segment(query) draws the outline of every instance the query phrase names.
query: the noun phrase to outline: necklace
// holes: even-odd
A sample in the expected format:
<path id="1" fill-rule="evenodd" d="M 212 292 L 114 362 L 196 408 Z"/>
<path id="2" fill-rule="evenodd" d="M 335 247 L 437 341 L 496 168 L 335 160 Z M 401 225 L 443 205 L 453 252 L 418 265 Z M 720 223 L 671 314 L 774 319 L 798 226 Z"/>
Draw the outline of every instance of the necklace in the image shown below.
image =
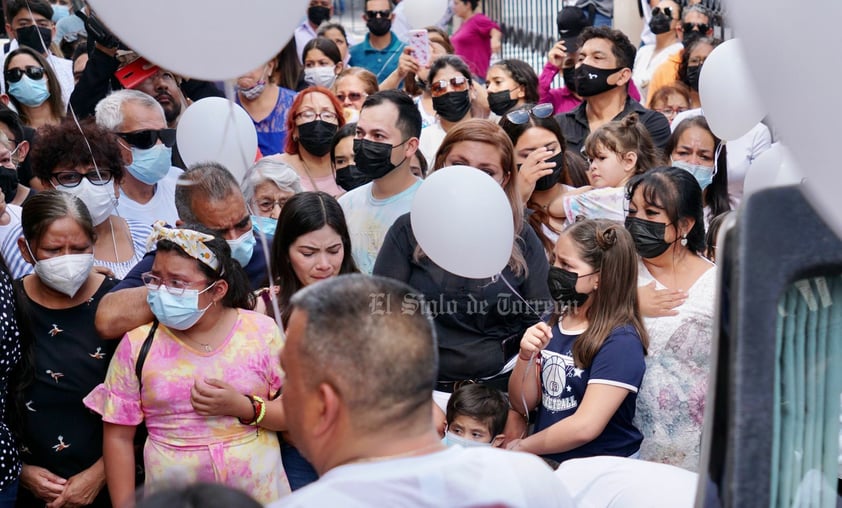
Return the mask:
<path id="1" fill-rule="evenodd" d="M 186 333 L 182 331 L 180 335 L 181 335 L 189 341 L 195 344 L 200 345 L 202 350 L 209 353 L 213 351 L 213 349 L 209 343 L 203 343 L 197 340 L 190 337 Z"/>
<path id="2" fill-rule="evenodd" d="M 305 172 L 313 187 L 313 191 L 318 191 L 319 189 L 313 177 L 312 176 L 310 169 L 308 165 L 302 156 L 299 153 L 299 158 L 301 161 L 304 167 Z"/>

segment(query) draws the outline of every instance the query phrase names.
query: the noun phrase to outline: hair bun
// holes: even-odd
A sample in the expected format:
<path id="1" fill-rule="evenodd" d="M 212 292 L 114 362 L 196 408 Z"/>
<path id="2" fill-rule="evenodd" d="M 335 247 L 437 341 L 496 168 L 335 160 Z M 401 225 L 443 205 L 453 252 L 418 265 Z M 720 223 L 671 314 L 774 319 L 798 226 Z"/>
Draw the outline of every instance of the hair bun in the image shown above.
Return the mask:
<path id="1" fill-rule="evenodd" d="M 612 226 L 602 230 L 597 231 L 596 238 L 597 245 L 604 251 L 605 251 L 611 248 L 616 244 L 617 238 L 617 234 L 616 230 L 617 226 Z"/>

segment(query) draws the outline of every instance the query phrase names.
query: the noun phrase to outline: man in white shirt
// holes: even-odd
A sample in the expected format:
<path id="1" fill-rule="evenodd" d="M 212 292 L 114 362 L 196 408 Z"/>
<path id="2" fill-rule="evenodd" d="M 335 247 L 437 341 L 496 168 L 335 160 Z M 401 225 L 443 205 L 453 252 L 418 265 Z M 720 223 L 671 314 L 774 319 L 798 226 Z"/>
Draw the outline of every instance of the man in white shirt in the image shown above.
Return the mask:
<path id="1" fill-rule="evenodd" d="M 432 322 L 417 306 L 402 308 L 409 301 L 418 303 L 411 287 L 391 279 L 354 274 L 335 277 L 304 288 L 293 297 L 286 344 L 280 359 L 286 375 L 282 402 L 292 440 L 321 476 L 319 480 L 272 504 L 270 508 L 297 506 L 400 506 L 429 507 L 450 506 L 565 507 L 573 505 L 565 489 L 542 460 L 535 456 L 492 448 L 445 447 L 433 425 L 431 391 L 437 376 L 437 348 Z"/>
<path id="2" fill-rule="evenodd" d="M 117 209 L 120 216 L 151 224 L 158 220 L 163 220 L 173 225 L 178 218 L 175 203 L 175 189 L 181 170 L 171 166 L 172 147 L 175 142 L 175 130 L 168 128 L 162 106 L 151 96 L 136 90 L 119 90 L 102 99 L 96 106 L 96 121 L 98 125 L 117 134 L 127 171 L 124 175 Z"/>
<path id="3" fill-rule="evenodd" d="M 359 115 L 354 143 L 355 161 L 358 170 L 374 180 L 341 196 L 338 200 L 345 215 L 352 241 L 352 255 L 361 272 L 371 274 L 379 251 L 389 229 L 398 217 L 409 212 L 414 194 L 423 182 L 412 174 L 410 166 L 412 158 L 418 148 L 421 125 L 421 116 L 417 107 L 409 96 L 399 90 L 384 90 L 367 97 Z"/>
<path id="4" fill-rule="evenodd" d="M 62 93 L 62 103 L 66 107 L 75 85 L 72 62 L 67 59 L 58 57 L 43 48 L 49 48 L 56 33 L 55 25 L 52 20 L 53 10 L 50 4 L 45 0 L 7 0 L 5 4 L 6 8 L 6 32 L 12 40 L 9 45 L 7 53 L 18 48 L 21 44 L 27 46 L 44 55 L 57 77 Z M 0 89 L 5 90 L 4 76 L 0 72 Z"/>

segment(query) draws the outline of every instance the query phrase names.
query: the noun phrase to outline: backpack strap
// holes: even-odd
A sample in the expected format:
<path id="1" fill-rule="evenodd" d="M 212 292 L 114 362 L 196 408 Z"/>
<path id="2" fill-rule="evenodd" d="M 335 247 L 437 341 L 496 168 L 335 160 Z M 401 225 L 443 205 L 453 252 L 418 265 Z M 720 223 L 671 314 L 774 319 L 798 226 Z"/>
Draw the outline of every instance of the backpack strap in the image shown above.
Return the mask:
<path id="1" fill-rule="evenodd" d="M 135 366 L 135 372 L 141 387 L 142 387 L 142 369 L 152 344 L 154 336 L 157 330 L 159 322 L 155 317 L 149 332 L 142 345 Z"/>

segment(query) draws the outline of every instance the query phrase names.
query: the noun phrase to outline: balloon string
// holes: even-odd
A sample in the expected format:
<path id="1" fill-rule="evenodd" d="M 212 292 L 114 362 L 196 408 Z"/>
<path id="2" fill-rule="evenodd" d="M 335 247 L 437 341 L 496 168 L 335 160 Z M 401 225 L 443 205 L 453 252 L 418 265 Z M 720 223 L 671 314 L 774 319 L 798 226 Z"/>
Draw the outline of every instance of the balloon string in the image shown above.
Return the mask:
<path id="1" fill-rule="evenodd" d="M 539 320 L 543 321 L 543 316 L 517 291 L 501 273 L 500 273 L 491 278 L 498 278 L 504 282 L 504 283 L 527 307 Z"/>

